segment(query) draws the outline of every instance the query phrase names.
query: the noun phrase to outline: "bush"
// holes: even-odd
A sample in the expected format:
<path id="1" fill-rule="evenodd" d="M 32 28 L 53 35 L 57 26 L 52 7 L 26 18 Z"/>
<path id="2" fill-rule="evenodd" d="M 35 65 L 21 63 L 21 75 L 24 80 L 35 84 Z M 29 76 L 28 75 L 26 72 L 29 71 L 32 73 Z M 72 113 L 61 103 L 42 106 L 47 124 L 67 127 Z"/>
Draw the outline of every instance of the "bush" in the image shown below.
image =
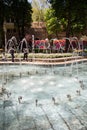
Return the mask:
<path id="1" fill-rule="evenodd" d="M 50 54 L 42 53 L 29 53 L 28 56 L 28 58 L 57 58 L 70 57 L 72 56 L 72 53 L 54 53 Z M 18 58 L 23 58 L 23 53 L 15 53 L 15 58 L 20 59 Z M 7 59 L 10 58 L 11 58 L 11 54 L 7 53 L 6 55 Z M 0 58 L 2 58 L 2 54 L 0 54 Z"/>

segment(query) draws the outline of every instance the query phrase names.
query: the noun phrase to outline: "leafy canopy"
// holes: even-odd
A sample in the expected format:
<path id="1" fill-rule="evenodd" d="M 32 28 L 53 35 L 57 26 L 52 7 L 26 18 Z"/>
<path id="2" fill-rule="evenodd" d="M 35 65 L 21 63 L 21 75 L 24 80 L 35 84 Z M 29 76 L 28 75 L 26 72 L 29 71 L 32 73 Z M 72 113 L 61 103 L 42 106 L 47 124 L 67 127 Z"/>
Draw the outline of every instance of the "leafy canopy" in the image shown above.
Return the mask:
<path id="1" fill-rule="evenodd" d="M 66 33 L 66 35 L 69 37 L 72 33 L 72 35 L 77 32 L 79 33 L 80 32 L 84 32 L 85 30 L 86 28 L 87 30 L 87 0 L 72 0 L 74 1 L 70 0 L 46 0 L 49 1 L 52 7 L 55 11 L 55 13 L 56 17 L 60 19 L 63 18 L 66 20 L 67 24 L 66 29 L 65 27 Z"/>
<path id="2" fill-rule="evenodd" d="M 59 21 L 59 20 L 55 15 L 55 10 L 52 9 L 52 8 L 48 8 L 50 9 L 47 9 L 45 16 L 45 20 L 48 33 L 49 34 L 56 34 L 57 38 L 58 36 L 58 34 L 61 30 L 62 32 L 62 28 L 63 29 L 61 25 L 61 21 Z"/>

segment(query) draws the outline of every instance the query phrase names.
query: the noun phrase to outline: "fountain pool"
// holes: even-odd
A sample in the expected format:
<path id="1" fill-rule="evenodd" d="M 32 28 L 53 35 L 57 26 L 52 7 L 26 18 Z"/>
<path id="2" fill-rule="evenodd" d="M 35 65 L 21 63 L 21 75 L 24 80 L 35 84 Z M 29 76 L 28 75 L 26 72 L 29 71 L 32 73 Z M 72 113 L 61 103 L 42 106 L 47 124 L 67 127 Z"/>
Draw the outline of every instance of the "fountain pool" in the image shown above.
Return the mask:
<path id="1" fill-rule="evenodd" d="M 0 91 L 0 130 L 87 130 L 87 63 L 85 62 L 86 63 L 78 64 L 79 65 L 75 64 L 70 66 L 65 65 L 67 66 L 57 67 L 58 66 L 47 67 L 24 65 L 6 65 L 0 66 L 0 88 L 4 88 L 6 89 L 2 94 Z M 11 94 L 8 96 L 7 92 Z M 80 86 L 83 85 L 83 87 Z"/>

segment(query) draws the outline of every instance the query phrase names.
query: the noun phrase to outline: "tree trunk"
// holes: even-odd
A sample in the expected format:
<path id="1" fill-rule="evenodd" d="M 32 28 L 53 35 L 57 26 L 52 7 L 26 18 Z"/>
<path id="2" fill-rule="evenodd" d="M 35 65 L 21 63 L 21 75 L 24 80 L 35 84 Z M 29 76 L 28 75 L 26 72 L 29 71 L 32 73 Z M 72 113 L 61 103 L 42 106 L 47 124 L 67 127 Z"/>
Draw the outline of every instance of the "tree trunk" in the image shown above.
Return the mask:
<path id="1" fill-rule="evenodd" d="M 69 45 L 70 43 L 68 39 L 66 39 L 65 50 L 65 52 L 68 52 Z"/>
<path id="2" fill-rule="evenodd" d="M 67 18 L 68 22 L 66 30 L 66 37 L 68 37 L 69 39 L 71 32 L 71 11 L 72 5 L 71 0 L 69 0 L 68 3 L 69 5 L 68 6 L 67 13 L 68 11 Z"/>
<path id="3" fill-rule="evenodd" d="M 1 24 L 0 22 L 0 48 L 4 47 L 3 43 L 4 41 L 4 36 L 3 27 L 3 23 Z"/>
<path id="4" fill-rule="evenodd" d="M 56 32 L 56 36 L 59 40 L 58 32 L 57 30 Z"/>
<path id="5" fill-rule="evenodd" d="M 69 39 L 71 32 L 71 23 L 69 19 L 68 22 L 68 23 L 66 31 L 66 37 L 68 37 Z"/>
<path id="6" fill-rule="evenodd" d="M 22 31 L 22 37 L 26 36 L 25 35 L 24 28 L 25 22 L 24 15 L 25 17 L 25 12 L 23 10 L 22 22 L 21 33 Z"/>

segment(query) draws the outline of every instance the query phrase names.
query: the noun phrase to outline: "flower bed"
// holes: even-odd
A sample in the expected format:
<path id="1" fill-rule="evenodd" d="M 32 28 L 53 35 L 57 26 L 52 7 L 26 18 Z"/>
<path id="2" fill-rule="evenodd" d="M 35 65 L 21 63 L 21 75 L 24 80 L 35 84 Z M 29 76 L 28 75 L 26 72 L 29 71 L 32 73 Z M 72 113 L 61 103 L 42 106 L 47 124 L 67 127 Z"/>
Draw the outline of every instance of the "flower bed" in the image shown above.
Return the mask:
<path id="1" fill-rule="evenodd" d="M 65 50 L 66 40 L 64 39 L 56 40 L 54 39 L 52 43 L 49 43 L 48 41 L 48 44 L 46 40 L 35 40 L 35 45 L 34 43 L 35 51 L 36 52 L 46 52 L 47 49 L 49 52 L 50 49 L 54 51 L 57 51 L 55 50 L 59 51 L 62 50 L 60 49 Z M 69 48 L 74 49 L 80 49 L 78 48 L 82 49 L 82 47 L 85 48 L 87 48 L 87 41 L 80 41 L 74 40 L 70 40 L 70 43 Z"/>

